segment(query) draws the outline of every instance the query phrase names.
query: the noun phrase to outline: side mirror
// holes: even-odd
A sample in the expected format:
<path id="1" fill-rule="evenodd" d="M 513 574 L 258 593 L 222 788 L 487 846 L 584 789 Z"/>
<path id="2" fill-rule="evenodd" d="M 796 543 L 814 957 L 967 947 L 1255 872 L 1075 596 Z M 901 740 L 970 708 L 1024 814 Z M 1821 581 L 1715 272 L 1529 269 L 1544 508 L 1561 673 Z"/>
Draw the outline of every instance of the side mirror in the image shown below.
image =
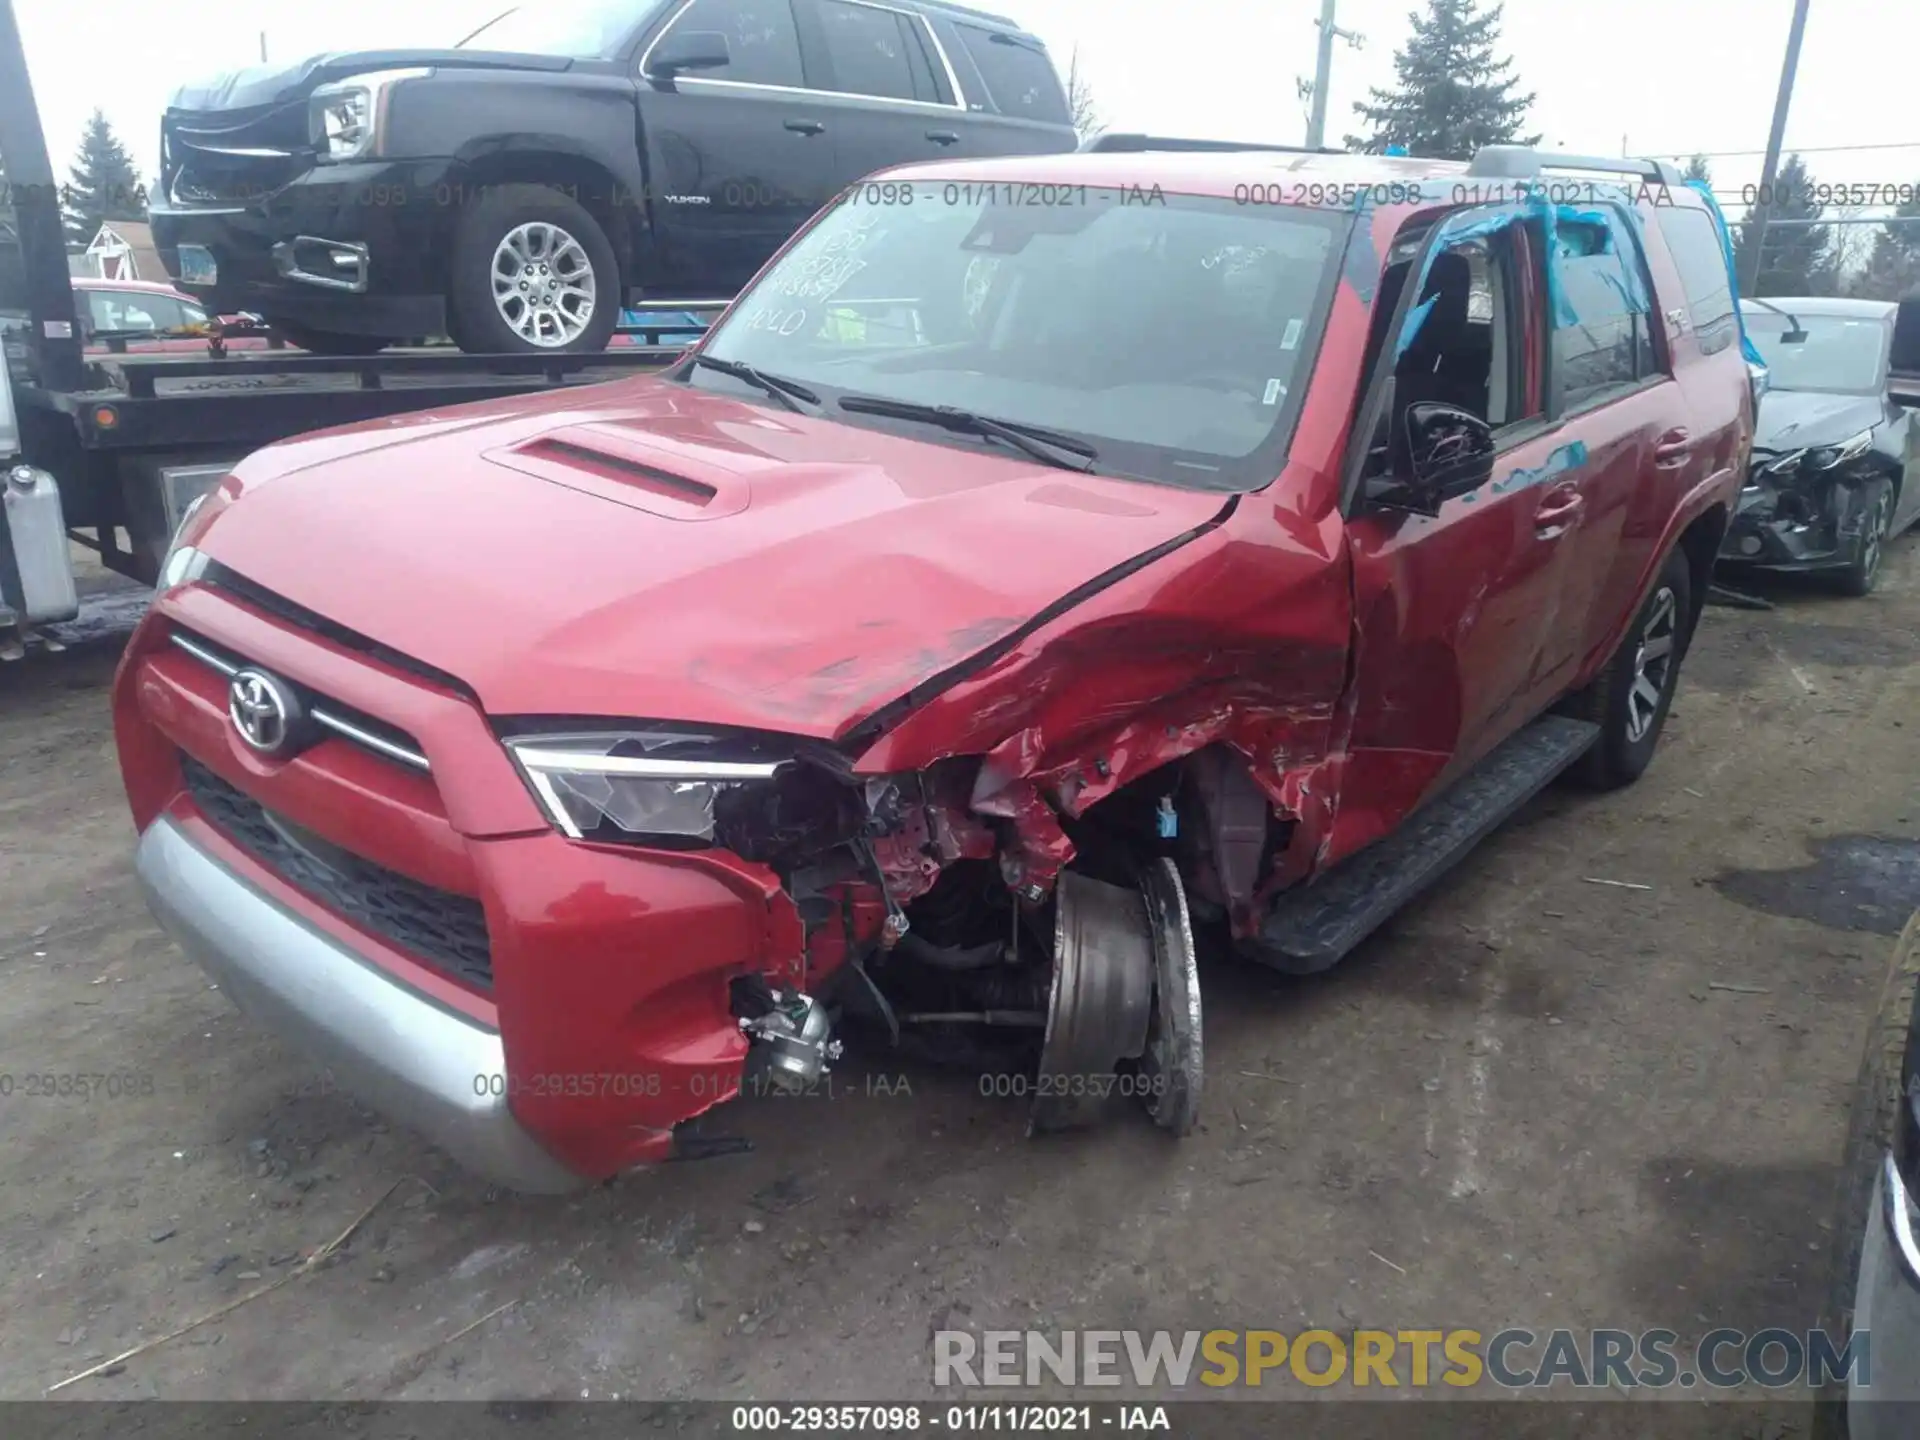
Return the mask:
<path id="1" fill-rule="evenodd" d="M 665 36 L 648 59 L 649 78 L 671 79 L 683 72 L 722 68 L 732 63 L 728 36 L 724 32 L 684 30 Z"/>
<path id="2" fill-rule="evenodd" d="M 1481 417 L 1457 407 L 1433 402 L 1415 402 L 1405 407 L 1400 420 L 1400 433 L 1393 448 L 1398 482 L 1384 488 L 1377 496 L 1381 504 L 1430 516 L 1437 515 L 1444 501 L 1475 489 L 1491 478 L 1495 449 L 1491 427 Z"/>

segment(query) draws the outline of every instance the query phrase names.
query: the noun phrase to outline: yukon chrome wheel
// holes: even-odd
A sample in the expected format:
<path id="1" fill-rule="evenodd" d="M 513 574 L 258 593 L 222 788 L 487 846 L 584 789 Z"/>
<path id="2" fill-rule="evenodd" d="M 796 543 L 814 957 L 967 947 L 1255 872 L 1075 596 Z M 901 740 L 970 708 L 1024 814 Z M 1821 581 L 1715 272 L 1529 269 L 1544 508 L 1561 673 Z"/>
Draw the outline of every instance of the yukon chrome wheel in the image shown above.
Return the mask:
<path id="1" fill-rule="evenodd" d="M 509 328 L 524 340 L 540 348 L 561 349 L 577 341 L 590 326 L 597 304 L 597 283 L 591 259 L 582 243 L 566 230 L 551 222 L 533 221 L 514 226 L 497 245 L 492 264 L 492 282 L 495 305 Z"/>
<path id="2" fill-rule="evenodd" d="M 1627 738 L 1631 744 L 1640 741 L 1656 722 L 1672 670 L 1677 634 L 1677 598 L 1671 588 L 1662 587 L 1655 595 L 1642 626 L 1634 667 L 1634 680 L 1628 700 Z"/>

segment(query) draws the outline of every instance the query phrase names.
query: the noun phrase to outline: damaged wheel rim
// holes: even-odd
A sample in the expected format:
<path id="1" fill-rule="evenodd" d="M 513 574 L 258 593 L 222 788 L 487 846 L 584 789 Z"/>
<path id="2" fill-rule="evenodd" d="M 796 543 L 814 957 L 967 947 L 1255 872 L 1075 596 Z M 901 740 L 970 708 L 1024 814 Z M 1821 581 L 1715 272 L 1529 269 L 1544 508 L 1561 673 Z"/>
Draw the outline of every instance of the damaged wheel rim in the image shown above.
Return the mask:
<path id="1" fill-rule="evenodd" d="M 1642 628 L 1636 655 L 1634 679 L 1628 698 L 1627 735 L 1629 742 L 1636 743 L 1643 739 L 1656 723 L 1672 673 L 1677 635 L 1677 598 L 1673 589 L 1662 587 L 1654 596 Z"/>
<path id="2" fill-rule="evenodd" d="M 1177 1137 L 1189 1134 L 1197 1122 L 1203 1079 L 1202 1011 L 1194 941 L 1182 883 L 1173 860 L 1163 858 L 1148 869 L 1142 884 L 1155 958 L 1155 987 L 1146 1052 L 1142 1062 L 1142 1097 L 1155 1123 Z"/>

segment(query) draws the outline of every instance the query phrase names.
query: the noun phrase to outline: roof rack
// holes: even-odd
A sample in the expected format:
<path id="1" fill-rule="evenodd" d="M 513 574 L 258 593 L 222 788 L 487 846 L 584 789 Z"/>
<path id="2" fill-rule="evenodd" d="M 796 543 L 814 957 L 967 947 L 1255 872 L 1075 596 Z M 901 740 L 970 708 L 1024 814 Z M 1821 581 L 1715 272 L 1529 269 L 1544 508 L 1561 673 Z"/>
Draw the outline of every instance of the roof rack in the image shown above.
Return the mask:
<path id="1" fill-rule="evenodd" d="M 1253 151 L 1310 154 L 1343 154 L 1347 152 L 1325 147 L 1316 148 L 1207 139 L 1157 136 L 1140 133 L 1103 133 L 1084 140 L 1078 149 L 1087 153 L 1136 153 L 1156 151 L 1219 152 Z"/>
<path id="2" fill-rule="evenodd" d="M 1583 170 L 1632 175 L 1668 185 L 1685 184 L 1682 172 L 1669 162 L 1657 160 L 1582 156 L 1540 150 L 1534 147 L 1510 145 L 1486 145 L 1477 150 L 1466 172 L 1470 178 L 1519 179 L 1536 177 L 1547 170 Z"/>

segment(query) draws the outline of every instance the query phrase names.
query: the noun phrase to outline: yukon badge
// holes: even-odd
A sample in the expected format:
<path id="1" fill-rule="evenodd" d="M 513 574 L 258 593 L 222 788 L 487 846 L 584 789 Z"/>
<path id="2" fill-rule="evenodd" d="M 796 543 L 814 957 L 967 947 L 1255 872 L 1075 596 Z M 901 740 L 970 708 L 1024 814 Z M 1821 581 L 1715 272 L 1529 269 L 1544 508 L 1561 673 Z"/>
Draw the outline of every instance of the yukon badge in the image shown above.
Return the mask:
<path id="1" fill-rule="evenodd" d="M 286 683 L 266 672 L 249 668 L 234 673 L 229 686 L 229 715 L 242 740 L 253 750 L 263 755 L 279 757 L 291 754 L 303 742 L 306 716 L 297 695 Z"/>

